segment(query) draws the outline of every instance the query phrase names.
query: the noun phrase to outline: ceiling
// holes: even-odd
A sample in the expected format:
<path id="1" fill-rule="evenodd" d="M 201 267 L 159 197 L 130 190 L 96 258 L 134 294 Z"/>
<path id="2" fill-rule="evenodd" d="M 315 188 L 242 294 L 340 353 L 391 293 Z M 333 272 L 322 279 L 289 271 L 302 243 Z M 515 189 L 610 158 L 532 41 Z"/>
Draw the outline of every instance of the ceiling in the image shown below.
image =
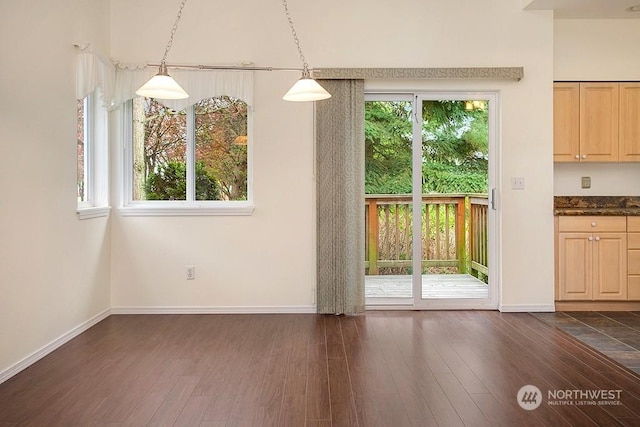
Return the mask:
<path id="1" fill-rule="evenodd" d="M 640 19 L 640 0 L 523 0 L 524 10 L 554 10 L 554 17 L 557 19 Z M 637 5 L 638 12 L 628 12 L 626 9 Z"/>

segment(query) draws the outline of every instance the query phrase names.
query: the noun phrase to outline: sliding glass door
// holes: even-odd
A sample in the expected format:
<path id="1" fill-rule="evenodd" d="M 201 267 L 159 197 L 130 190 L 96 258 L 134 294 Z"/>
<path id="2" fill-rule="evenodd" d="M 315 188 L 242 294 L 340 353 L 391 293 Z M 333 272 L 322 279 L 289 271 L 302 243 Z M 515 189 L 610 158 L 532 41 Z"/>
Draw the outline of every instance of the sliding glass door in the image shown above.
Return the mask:
<path id="1" fill-rule="evenodd" d="M 420 93 L 422 94 L 367 95 L 365 106 L 365 186 L 366 228 L 365 293 L 368 308 L 497 308 L 496 284 L 489 270 L 495 265 L 493 231 L 495 227 L 495 192 L 496 163 L 494 158 L 497 122 L 497 95 L 493 93 Z"/>

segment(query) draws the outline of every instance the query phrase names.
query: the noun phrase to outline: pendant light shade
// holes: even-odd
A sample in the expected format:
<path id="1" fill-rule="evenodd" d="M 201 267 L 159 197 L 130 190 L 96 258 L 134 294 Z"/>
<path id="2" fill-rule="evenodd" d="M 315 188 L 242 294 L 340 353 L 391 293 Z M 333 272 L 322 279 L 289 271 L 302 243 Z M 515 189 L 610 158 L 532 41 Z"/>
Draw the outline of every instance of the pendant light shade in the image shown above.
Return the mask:
<path id="1" fill-rule="evenodd" d="M 161 64 L 160 67 L 159 72 L 155 75 L 135 92 L 138 96 L 142 96 L 150 98 L 163 99 L 184 99 L 190 97 L 184 90 L 168 73 L 165 64 Z"/>
<path id="2" fill-rule="evenodd" d="M 283 100 L 300 102 L 307 101 L 315 101 L 330 98 L 331 96 L 318 82 L 311 78 L 303 76 L 295 83 L 283 97 Z"/>
<path id="3" fill-rule="evenodd" d="M 285 13 L 300 59 L 303 64 L 302 76 L 282 98 L 286 101 L 296 101 L 298 102 L 324 100 L 332 96 L 318 83 L 311 77 L 308 64 L 302 51 L 298 37 L 290 14 L 288 8 L 287 0 L 282 0 Z"/>

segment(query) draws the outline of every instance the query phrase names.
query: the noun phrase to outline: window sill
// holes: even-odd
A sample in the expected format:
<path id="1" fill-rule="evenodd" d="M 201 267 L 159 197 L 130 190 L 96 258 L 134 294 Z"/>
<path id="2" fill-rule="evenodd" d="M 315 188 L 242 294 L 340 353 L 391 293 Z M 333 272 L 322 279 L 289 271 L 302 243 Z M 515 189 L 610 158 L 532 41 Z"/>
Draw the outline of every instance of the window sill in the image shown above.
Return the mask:
<path id="1" fill-rule="evenodd" d="M 208 207 L 181 207 L 127 206 L 118 209 L 122 216 L 247 216 L 252 215 L 255 206 L 230 206 Z"/>
<path id="2" fill-rule="evenodd" d="M 95 207 L 79 208 L 76 210 L 78 217 L 78 219 L 82 220 L 101 217 L 108 217 L 111 208 L 107 206 L 108 207 Z"/>

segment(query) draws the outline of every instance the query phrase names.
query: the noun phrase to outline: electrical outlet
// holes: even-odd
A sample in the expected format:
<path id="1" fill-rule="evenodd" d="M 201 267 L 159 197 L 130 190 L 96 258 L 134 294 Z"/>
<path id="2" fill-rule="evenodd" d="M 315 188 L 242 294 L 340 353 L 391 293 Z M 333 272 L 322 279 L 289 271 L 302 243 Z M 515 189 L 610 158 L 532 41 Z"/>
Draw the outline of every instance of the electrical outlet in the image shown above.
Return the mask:
<path id="1" fill-rule="evenodd" d="M 591 178 L 589 177 L 581 177 L 581 186 L 583 189 L 587 189 L 591 188 Z"/>
<path id="2" fill-rule="evenodd" d="M 186 279 L 189 280 L 194 280 L 195 278 L 195 267 L 193 266 L 187 266 L 186 269 Z"/>
<path id="3" fill-rule="evenodd" d="M 514 190 L 524 190 L 525 188 L 525 181 L 524 177 L 511 177 L 511 188 Z"/>

